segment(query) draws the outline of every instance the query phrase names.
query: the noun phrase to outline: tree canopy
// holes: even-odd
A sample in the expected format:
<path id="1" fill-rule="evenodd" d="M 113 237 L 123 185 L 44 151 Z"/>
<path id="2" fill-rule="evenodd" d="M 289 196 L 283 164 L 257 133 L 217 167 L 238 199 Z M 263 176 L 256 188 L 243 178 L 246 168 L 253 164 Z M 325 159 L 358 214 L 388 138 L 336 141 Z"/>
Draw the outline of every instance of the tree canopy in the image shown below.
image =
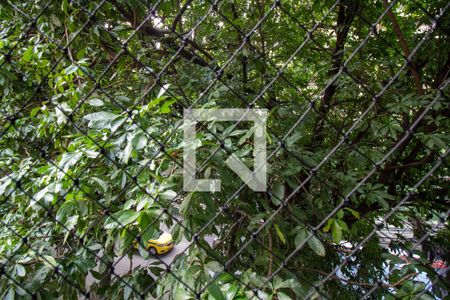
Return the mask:
<path id="1" fill-rule="evenodd" d="M 2 298 L 73 299 L 84 296 L 119 299 L 160 297 L 170 299 L 246 299 L 357 298 L 367 293 L 376 298 L 426 299 L 443 297 L 449 283 L 430 266 L 436 256 L 449 264 L 448 178 L 450 38 L 449 2 L 441 0 L 366 1 L 354 0 L 321 1 L 265 0 L 183 0 L 19 1 L 9 0 L 0 2 L 0 91 L 1 99 L 0 178 L 0 294 Z M 224 163 L 232 153 L 249 166 L 253 165 L 253 126 L 247 122 L 200 122 L 194 141 L 183 140 L 183 110 L 190 108 L 267 108 L 268 192 L 253 192 Z M 157 258 L 147 267 L 137 266 L 124 275 L 114 273 L 114 259 L 133 254 L 133 241 L 142 244 L 162 228 L 169 228 L 176 243 L 186 239 L 191 245 L 168 266 Z M 221 192 L 183 192 L 183 146 L 189 142 L 197 149 L 198 178 L 221 178 Z M 406 265 L 383 246 L 380 232 L 388 226 L 413 228 L 414 240 L 394 239 L 389 248 L 410 254 Z M 435 282 L 430 290 L 416 278 L 420 272 Z M 98 280 L 86 286 L 88 273 Z M 150 257 L 142 246 L 138 250 L 145 259 Z M 212 245 L 205 241 L 208 235 L 217 239 Z"/>

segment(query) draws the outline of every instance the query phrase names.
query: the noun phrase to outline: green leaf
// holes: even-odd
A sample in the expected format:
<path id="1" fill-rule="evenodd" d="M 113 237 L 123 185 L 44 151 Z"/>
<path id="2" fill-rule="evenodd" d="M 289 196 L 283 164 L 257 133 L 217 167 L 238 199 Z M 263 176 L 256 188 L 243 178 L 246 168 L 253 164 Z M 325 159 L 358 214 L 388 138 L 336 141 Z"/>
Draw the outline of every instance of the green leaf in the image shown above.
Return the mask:
<path id="1" fill-rule="evenodd" d="M 52 22 L 55 26 L 60 27 L 62 24 L 58 17 L 54 14 L 53 13 L 50 17 L 50 18 Z"/>
<path id="2" fill-rule="evenodd" d="M 130 286 L 125 286 L 124 293 L 124 299 L 127 300 L 129 299 L 133 291 L 132 287 L 131 289 Z"/>
<path id="3" fill-rule="evenodd" d="M 146 108 L 147 110 L 157 105 L 167 97 L 163 96 L 161 97 L 156 98 L 151 101 L 150 102 L 147 106 Z"/>
<path id="4" fill-rule="evenodd" d="M 308 235 L 308 231 L 306 229 L 302 229 L 300 230 L 299 230 L 295 238 L 295 247 L 297 247 L 306 239 Z"/>
<path id="5" fill-rule="evenodd" d="M 13 287 L 10 287 L 8 290 L 7 294 L 5 295 L 4 300 L 13 300 L 15 299 L 14 294 L 15 296 L 15 292 Z"/>
<path id="6" fill-rule="evenodd" d="M 177 285 L 176 289 L 175 287 L 174 295 L 173 299 L 176 300 L 184 300 L 189 299 L 191 298 L 189 294 L 187 292 L 183 286 L 179 285 Z"/>
<path id="7" fill-rule="evenodd" d="M 46 264 L 42 266 L 36 271 L 35 271 L 30 281 L 30 282 L 32 285 L 33 286 L 40 286 L 47 278 L 50 272 L 54 273 L 52 271 L 53 268 L 49 267 L 48 264 Z"/>
<path id="8" fill-rule="evenodd" d="M 134 150 L 140 150 L 146 146 L 148 140 L 146 135 L 144 131 L 140 129 L 139 129 L 133 133 L 131 140 L 131 143 Z"/>
<path id="9" fill-rule="evenodd" d="M 103 106 L 104 104 L 102 100 L 97 98 L 92 98 L 87 101 L 87 104 L 88 102 L 91 106 L 100 107 L 98 106 Z"/>
<path id="10" fill-rule="evenodd" d="M 24 53 L 22 56 L 22 60 L 25 62 L 30 62 L 30 61 L 32 58 L 34 53 L 33 52 L 33 47 L 30 46 Z"/>
<path id="11" fill-rule="evenodd" d="M 328 232 L 330 229 L 334 219 L 332 218 L 330 218 L 330 220 L 329 218 L 325 227 L 323 229 L 324 232 Z"/>
<path id="12" fill-rule="evenodd" d="M 277 298 L 280 300 L 290 300 L 293 299 L 286 294 L 282 292 L 278 292 L 277 294 Z"/>
<path id="13" fill-rule="evenodd" d="M 110 129 L 113 131 L 125 121 L 125 118 L 121 117 L 120 115 L 109 112 L 103 111 L 99 112 L 98 112 L 87 115 L 83 118 L 89 121 L 88 126 L 92 128 L 101 129 Z M 112 122 L 115 121 L 117 122 Z"/>
<path id="14" fill-rule="evenodd" d="M 228 288 L 224 289 L 226 290 L 226 299 L 229 300 L 235 299 L 237 300 L 240 298 L 235 298 L 235 297 L 239 290 L 239 288 L 238 284 L 232 283 L 234 284 L 230 284 Z"/>
<path id="15" fill-rule="evenodd" d="M 313 236 L 308 240 L 308 244 L 311 249 L 318 255 L 321 256 L 325 256 L 325 249 L 322 243 L 317 237 Z"/>
<path id="16" fill-rule="evenodd" d="M 142 214 L 139 220 L 139 226 L 141 230 L 141 239 L 144 243 L 150 239 L 154 237 L 157 232 L 157 228 L 155 226 L 157 225 L 150 225 L 154 218 L 151 217 L 148 213 L 144 212 L 142 212 Z"/>
<path id="17" fill-rule="evenodd" d="M 223 265 L 216 261 L 211 261 L 207 263 L 205 267 L 206 267 L 206 269 L 212 272 L 217 273 L 222 272 L 223 268 L 224 269 Z"/>
<path id="18" fill-rule="evenodd" d="M 252 136 L 256 129 L 256 127 L 254 126 L 250 128 L 245 135 L 240 138 L 238 142 L 238 145 L 242 145 L 245 142 Z"/>
<path id="19" fill-rule="evenodd" d="M 267 266 L 269 262 L 269 257 L 266 255 L 261 255 L 257 256 L 254 260 L 254 264 L 258 266 Z"/>
<path id="20" fill-rule="evenodd" d="M 228 273 L 223 273 L 219 275 L 216 280 L 218 282 L 224 283 L 228 283 L 233 281 L 236 279 L 233 276 Z"/>
<path id="21" fill-rule="evenodd" d="M 90 121 L 111 121 L 120 116 L 116 114 L 110 112 L 102 111 L 103 112 L 98 112 L 86 115 L 84 118 Z"/>
<path id="22" fill-rule="evenodd" d="M 381 198 L 380 199 L 379 197 L 377 202 L 386 210 L 389 210 L 390 208 L 389 204 L 388 203 L 388 202 Z"/>
<path id="23" fill-rule="evenodd" d="M 72 65 L 68 67 L 64 70 L 64 71 L 66 75 L 69 75 L 77 71 L 78 70 L 78 66 Z"/>
<path id="24" fill-rule="evenodd" d="M 286 288 L 293 289 L 297 286 L 297 282 L 293 279 L 290 279 L 282 281 L 281 280 L 277 282 L 274 285 L 274 289 L 279 289 Z"/>
<path id="25" fill-rule="evenodd" d="M 342 239 L 342 230 L 338 222 L 336 221 L 334 221 L 332 225 L 332 234 L 333 240 L 337 245 Z"/>
<path id="26" fill-rule="evenodd" d="M 53 267 L 57 267 L 58 264 L 54 258 L 55 257 L 53 257 L 49 255 L 43 255 L 41 259 L 45 262 L 44 263 Z"/>
<path id="27" fill-rule="evenodd" d="M 273 187 L 271 200 L 274 205 L 280 205 L 284 199 L 285 189 L 285 187 L 284 182 L 280 181 L 275 181 Z"/>
<path id="28" fill-rule="evenodd" d="M 175 191 L 171 190 L 166 190 L 164 191 L 159 193 L 159 197 L 161 197 L 161 199 L 166 200 L 173 200 L 177 195 L 177 193 Z"/>
<path id="29" fill-rule="evenodd" d="M 76 203 L 72 200 L 64 202 L 58 210 L 56 215 L 56 219 L 58 222 L 65 223 L 67 219 L 72 213 L 76 208 Z"/>
<path id="30" fill-rule="evenodd" d="M 343 232 L 349 232 L 349 229 L 346 223 L 342 220 L 337 220 L 337 222 L 340 226 Z"/>
<path id="31" fill-rule="evenodd" d="M 345 207 L 344 210 L 346 210 L 350 212 L 356 219 L 359 219 L 360 218 L 360 214 L 356 211 L 348 207 Z"/>
<path id="32" fill-rule="evenodd" d="M 77 162 L 81 157 L 83 153 L 80 151 L 75 151 L 73 152 L 67 152 L 63 154 L 59 163 L 58 166 L 61 170 L 62 168 L 64 172 L 67 172 L 71 166 L 75 165 Z"/>
<path id="33" fill-rule="evenodd" d="M 229 137 L 233 136 L 237 136 L 242 134 L 247 133 L 247 130 L 243 130 L 242 129 L 238 130 L 235 130 L 232 132 L 228 134 L 227 135 L 224 131 L 223 135 L 225 136 L 229 136 Z M 235 127 L 237 126 L 233 125 L 228 128 L 232 129 L 236 129 Z"/>
<path id="34" fill-rule="evenodd" d="M 209 294 L 216 300 L 226 300 L 226 299 L 222 292 L 219 288 L 215 283 L 213 283 L 209 285 L 208 290 Z"/>
<path id="35" fill-rule="evenodd" d="M 120 211 L 115 213 L 110 217 L 107 218 L 105 222 L 105 229 L 110 229 L 119 228 L 127 225 L 135 221 L 139 216 L 139 212 L 134 211 L 130 210 L 123 210 L 125 211 Z"/>
<path id="36" fill-rule="evenodd" d="M 165 114 L 170 113 L 171 111 L 171 105 L 174 104 L 177 100 L 178 99 L 173 99 L 171 100 L 165 101 L 163 105 L 161 107 L 159 111 L 160 113 Z"/>
<path id="37" fill-rule="evenodd" d="M 121 125 L 126 121 L 126 118 L 124 117 L 120 117 L 110 122 L 109 126 L 106 128 L 110 127 L 109 128 L 112 132 L 116 132 Z"/>
<path id="38" fill-rule="evenodd" d="M 17 276 L 22 277 L 24 277 L 26 275 L 26 271 L 24 267 L 20 264 L 16 264 L 15 267 L 15 269 Z"/>
<path id="39" fill-rule="evenodd" d="M 387 253 L 382 253 L 381 256 L 384 260 L 388 261 L 394 264 L 402 264 L 403 262 L 403 260 L 396 255 L 394 255 L 390 253 L 386 252 Z"/>
<path id="40" fill-rule="evenodd" d="M 419 300 L 435 300 L 435 298 L 427 294 L 424 294 L 420 296 Z"/>
<path id="41" fill-rule="evenodd" d="M 282 243 L 285 244 L 286 242 L 284 235 L 277 224 L 274 224 L 274 226 L 276 230 L 278 236 Z"/>
<path id="42" fill-rule="evenodd" d="M 191 200 L 194 193 L 190 192 L 192 193 L 187 194 L 183 199 L 182 197 L 182 202 L 181 202 L 179 210 L 183 215 L 187 215 L 189 208 L 191 205 Z"/>
<path id="43" fill-rule="evenodd" d="M 384 199 L 393 200 L 395 200 L 395 197 L 392 195 L 386 192 L 379 190 L 375 192 L 376 194 Z"/>
<path id="44" fill-rule="evenodd" d="M 286 145 L 289 147 L 296 143 L 304 134 L 305 133 L 297 132 L 296 133 L 290 136 L 286 139 Z"/>
<path id="45" fill-rule="evenodd" d="M 123 154 L 122 158 L 122 162 L 126 164 L 127 164 L 131 155 L 132 151 L 132 146 L 131 141 L 127 143 L 127 145 L 124 150 L 122 154 Z"/>
<path id="46" fill-rule="evenodd" d="M 65 225 L 65 229 L 69 232 L 70 230 L 74 229 L 78 221 L 79 217 L 79 215 L 73 215 L 69 217 L 68 216 L 67 220 L 64 225 Z"/>
<path id="47" fill-rule="evenodd" d="M 106 192 L 108 189 L 108 183 L 101 179 L 97 177 L 93 177 L 89 178 L 92 179 L 94 181 L 102 188 L 103 192 Z"/>

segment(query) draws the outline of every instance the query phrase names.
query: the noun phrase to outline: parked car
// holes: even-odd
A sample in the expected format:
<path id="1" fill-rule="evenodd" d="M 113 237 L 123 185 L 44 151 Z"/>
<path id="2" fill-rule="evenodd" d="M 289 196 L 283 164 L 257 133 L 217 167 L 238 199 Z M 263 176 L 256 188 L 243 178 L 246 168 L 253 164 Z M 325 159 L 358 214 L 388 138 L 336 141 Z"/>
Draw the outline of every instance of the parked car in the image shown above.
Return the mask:
<path id="1" fill-rule="evenodd" d="M 148 250 L 151 255 L 157 255 L 166 253 L 173 249 L 174 245 L 173 241 L 172 236 L 170 233 L 166 233 L 161 231 L 159 235 L 159 238 L 155 239 L 151 239 L 147 241 L 146 245 L 146 249 Z M 138 248 L 138 243 L 134 243 L 135 248 Z"/>

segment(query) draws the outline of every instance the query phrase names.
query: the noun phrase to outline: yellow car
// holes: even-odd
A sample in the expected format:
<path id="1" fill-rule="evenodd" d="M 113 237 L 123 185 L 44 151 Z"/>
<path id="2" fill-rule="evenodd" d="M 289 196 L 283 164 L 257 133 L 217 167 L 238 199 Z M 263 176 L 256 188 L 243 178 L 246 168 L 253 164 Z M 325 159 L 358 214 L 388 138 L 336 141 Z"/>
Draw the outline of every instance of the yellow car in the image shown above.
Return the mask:
<path id="1" fill-rule="evenodd" d="M 167 233 L 162 233 L 159 237 L 158 239 L 151 239 L 147 241 L 146 249 L 148 250 L 151 255 L 162 254 L 166 253 L 173 249 L 174 245 L 171 234 Z M 138 248 L 138 244 L 136 242 L 135 244 L 135 248 Z"/>

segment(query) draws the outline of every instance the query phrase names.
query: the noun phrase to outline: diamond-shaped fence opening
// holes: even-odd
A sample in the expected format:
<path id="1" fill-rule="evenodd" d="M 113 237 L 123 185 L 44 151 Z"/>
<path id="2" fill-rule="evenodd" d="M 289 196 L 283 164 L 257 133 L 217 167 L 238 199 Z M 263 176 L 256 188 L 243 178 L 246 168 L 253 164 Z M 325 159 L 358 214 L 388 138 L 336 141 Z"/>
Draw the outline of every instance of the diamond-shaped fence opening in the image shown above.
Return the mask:
<path id="1" fill-rule="evenodd" d="M 10 1 L 0 4 L 0 91 L 1 95 L 0 172 L 0 296 L 7 299 L 21 298 L 263 299 L 443 299 L 448 296 L 449 233 L 448 222 L 448 85 L 450 81 L 449 4 L 445 1 L 374 1 L 344 0 L 317 2 L 278 1 L 168 1 L 76 0 L 72 1 Z M 231 117 L 231 108 L 243 115 Z M 186 168 L 195 160 L 195 169 Z M 263 177 L 264 188 L 257 187 Z"/>

